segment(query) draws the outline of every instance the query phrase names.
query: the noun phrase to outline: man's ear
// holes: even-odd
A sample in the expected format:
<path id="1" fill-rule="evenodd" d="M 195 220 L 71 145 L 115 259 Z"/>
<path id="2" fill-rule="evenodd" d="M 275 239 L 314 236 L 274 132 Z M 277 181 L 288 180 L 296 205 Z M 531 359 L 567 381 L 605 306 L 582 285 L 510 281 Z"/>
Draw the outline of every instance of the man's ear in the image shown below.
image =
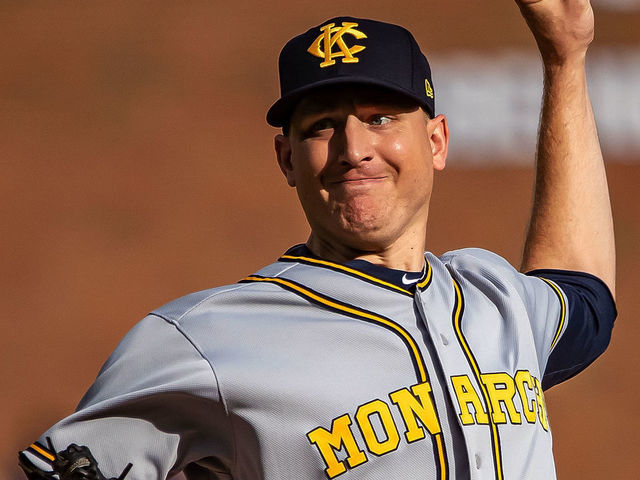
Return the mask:
<path id="1" fill-rule="evenodd" d="M 446 163 L 446 159 L 448 151 L 449 135 L 449 131 L 446 117 L 441 114 L 428 121 L 428 129 L 433 160 L 433 165 L 435 170 L 444 170 Z"/>
<path id="2" fill-rule="evenodd" d="M 289 137 L 282 134 L 277 134 L 274 139 L 274 146 L 279 166 L 286 179 L 289 186 L 295 187 L 295 181 L 291 159 L 291 146 Z"/>

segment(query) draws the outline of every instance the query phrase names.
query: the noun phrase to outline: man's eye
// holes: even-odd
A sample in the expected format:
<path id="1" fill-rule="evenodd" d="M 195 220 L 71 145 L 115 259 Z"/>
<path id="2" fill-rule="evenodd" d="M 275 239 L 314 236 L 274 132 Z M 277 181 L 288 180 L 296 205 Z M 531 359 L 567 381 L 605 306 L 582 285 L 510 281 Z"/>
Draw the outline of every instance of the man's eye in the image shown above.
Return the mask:
<path id="1" fill-rule="evenodd" d="M 391 121 L 391 117 L 384 115 L 375 115 L 369 120 L 369 124 L 377 126 L 381 125 L 385 125 Z"/>
<path id="2" fill-rule="evenodd" d="M 335 125 L 334 121 L 328 118 L 324 118 L 313 123 L 310 129 L 310 131 L 315 132 L 317 132 L 329 129 L 334 129 Z"/>

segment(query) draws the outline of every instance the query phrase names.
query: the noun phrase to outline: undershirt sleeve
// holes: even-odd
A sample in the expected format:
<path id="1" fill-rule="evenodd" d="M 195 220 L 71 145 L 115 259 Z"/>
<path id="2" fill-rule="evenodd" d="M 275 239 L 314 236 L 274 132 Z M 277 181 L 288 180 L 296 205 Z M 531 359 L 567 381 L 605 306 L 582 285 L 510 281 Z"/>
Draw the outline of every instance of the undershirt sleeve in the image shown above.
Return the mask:
<path id="1" fill-rule="evenodd" d="M 606 284 L 598 278 L 588 273 L 560 270 L 542 269 L 529 272 L 526 275 L 544 278 L 553 281 L 566 296 L 568 307 L 568 316 L 566 328 L 553 349 L 548 360 L 542 382 L 543 389 L 547 389 L 571 378 L 583 370 L 605 351 L 610 341 L 612 331 L 617 314 L 615 302 Z"/>

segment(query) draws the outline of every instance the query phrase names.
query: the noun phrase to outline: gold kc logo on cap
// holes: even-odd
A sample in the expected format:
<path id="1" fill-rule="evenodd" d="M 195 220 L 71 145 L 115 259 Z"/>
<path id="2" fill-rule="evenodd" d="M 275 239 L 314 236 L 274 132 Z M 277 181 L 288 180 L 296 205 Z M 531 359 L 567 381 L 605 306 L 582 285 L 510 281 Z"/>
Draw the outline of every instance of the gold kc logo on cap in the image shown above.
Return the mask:
<path id="1" fill-rule="evenodd" d="M 333 65 L 337 62 L 333 58 L 342 57 L 342 63 L 356 63 L 360 60 L 354 55 L 364 50 L 367 47 L 360 45 L 355 45 L 348 47 L 343 38 L 346 33 L 358 39 L 363 39 L 368 37 L 362 32 L 355 29 L 359 24 L 352 22 L 342 22 L 342 26 L 336 26 L 334 22 L 320 27 L 321 33 L 307 50 L 311 54 L 324 60 L 320 65 L 322 68 Z M 338 51 L 332 49 L 337 45 Z"/>

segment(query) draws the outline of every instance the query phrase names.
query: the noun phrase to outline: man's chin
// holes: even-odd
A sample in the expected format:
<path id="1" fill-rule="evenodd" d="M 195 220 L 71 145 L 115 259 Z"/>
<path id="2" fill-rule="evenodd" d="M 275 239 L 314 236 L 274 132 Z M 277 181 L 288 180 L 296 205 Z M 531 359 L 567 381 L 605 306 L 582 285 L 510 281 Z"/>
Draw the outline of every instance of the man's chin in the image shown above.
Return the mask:
<path id="1" fill-rule="evenodd" d="M 340 236 L 345 244 L 355 250 L 366 252 L 379 252 L 384 250 L 394 243 L 395 237 L 388 227 L 388 222 L 380 223 L 367 222 L 358 224 L 350 224 L 342 231 Z"/>

